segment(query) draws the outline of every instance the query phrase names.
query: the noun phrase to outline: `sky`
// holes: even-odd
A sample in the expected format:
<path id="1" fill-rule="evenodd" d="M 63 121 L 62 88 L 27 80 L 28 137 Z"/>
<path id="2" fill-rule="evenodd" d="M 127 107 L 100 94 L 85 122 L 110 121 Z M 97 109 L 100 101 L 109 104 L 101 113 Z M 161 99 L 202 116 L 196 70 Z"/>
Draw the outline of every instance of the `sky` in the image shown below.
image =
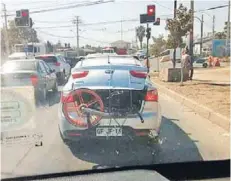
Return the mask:
<path id="1" fill-rule="evenodd" d="M 135 41 L 135 27 L 140 26 L 139 15 L 146 13 L 147 4 L 156 4 L 156 16 L 161 18 L 160 26 L 154 26 L 150 24 L 152 36 L 157 37 L 161 34 L 167 37 L 168 31 L 165 30 L 166 22 L 165 22 L 167 18 L 172 18 L 173 16 L 174 1 L 170 0 L 166 1 L 162 0 L 157 1 L 149 0 L 116 0 L 113 2 L 91 6 L 78 7 L 69 9 L 32 14 L 30 16 L 34 22 L 34 27 L 38 34 L 39 39 L 43 41 L 49 40 L 53 43 L 57 43 L 59 39 L 63 43 L 69 43 L 72 45 L 76 46 L 76 25 L 72 23 L 77 15 L 81 21 L 79 25 L 80 47 L 89 44 L 95 46 L 106 46 L 113 41 L 122 40 L 130 42 Z M 90 1 L 78 0 L 1 0 L 6 6 L 7 14 L 15 14 L 15 10 L 25 9 L 29 9 L 30 11 L 41 10 L 49 8 L 63 7 L 67 5 L 72 6 L 79 3 L 86 3 Z M 194 13 L 200 19 L 203 13 L 204 19 L 204 32 L 212 32 L 212 16 L 215 15 L 215 31 L 222 31 L 224 27 L 224 23 L 228 18 L 228 7 L 225 8 Z M 223 5 L 227 5 L 228 1 L 221 0 L 219 1 L 206 1 L 196 0 L 194 5 L 195 11 L 202 10 L 212 7 Z M 199 20 L 195 19 L 194 24 L 194 35 L 200 36 L 200 24 Z M 178 0 L 178 6 L 181 2 L 185 6 L 190 7 L 190 0 Z M 9 16 L 7 20 L 12 20 L 15 16 Z M 108 22 L 108 24 L 99 24 L 99 22 Z M 125 21 L 121 23 L 120 20 L 134 20 L 132 21 Z M 91 0 L 90 2 L 97 1 L 95 0 Z M 121 35 L 121 28 L 123 33 Z"/>

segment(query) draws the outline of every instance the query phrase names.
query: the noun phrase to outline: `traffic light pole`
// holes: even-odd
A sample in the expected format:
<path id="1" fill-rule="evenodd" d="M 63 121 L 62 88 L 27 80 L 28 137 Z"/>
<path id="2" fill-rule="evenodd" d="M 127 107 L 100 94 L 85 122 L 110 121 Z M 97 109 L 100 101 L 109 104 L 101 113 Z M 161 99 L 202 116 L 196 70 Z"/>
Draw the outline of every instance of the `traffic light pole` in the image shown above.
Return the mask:
<path id="1" fill-rule="evenodd" d="M 150 71 L 150 69 L 149 64 L 150 66 L 149 61 L 149 39 L 147 36 L 147 64 L 148 74 Z M 148 22 L 147 25 L 147 31 L 149 27 L 149 26 Z"/>
<path id="2" fill-rule="evenodd" d="M 6 40 L 5 38 L 6 44 L 6 53 L 8 58 L 10 52 L 9 47 L 9 41 L 8 30 L 7 21 L 6 8 L 5 4 L 1 4 L 3 5 L 4 16 L 5 26 L 5 31 L 6 35 L 5 33 L 6 37 L 5 35 Z"/>

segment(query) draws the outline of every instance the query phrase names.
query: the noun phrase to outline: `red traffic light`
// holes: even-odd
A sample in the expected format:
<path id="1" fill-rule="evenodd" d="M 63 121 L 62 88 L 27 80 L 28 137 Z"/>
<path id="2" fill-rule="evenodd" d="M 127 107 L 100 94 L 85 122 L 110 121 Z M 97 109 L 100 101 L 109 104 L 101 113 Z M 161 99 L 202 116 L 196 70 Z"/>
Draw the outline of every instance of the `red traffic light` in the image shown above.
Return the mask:
<path id="1" fill-rule="evenodd" d="M 147 8 L 147 15 L 149 16 L 153 16 L 155 13 L 155 5 L 148 5 Z"/>
<path id="2" fill-rule="evenodd" d="M 22 17 L 27 17 L 28 15 L 28 11 L 22 11 L 21 13 Z"/>

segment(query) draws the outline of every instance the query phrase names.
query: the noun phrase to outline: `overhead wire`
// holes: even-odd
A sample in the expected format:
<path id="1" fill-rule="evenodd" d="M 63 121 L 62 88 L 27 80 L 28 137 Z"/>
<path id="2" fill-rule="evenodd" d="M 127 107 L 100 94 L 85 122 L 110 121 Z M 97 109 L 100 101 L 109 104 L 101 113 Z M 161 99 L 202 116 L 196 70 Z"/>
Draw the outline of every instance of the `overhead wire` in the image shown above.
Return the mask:
<path id="1" fill-rule="evenodd" d="M 114 0 L 108 0 L 106 1 L 100 0 L 92 2 L 91 2 L 79 4 L 73 5 L 69 5 L 64 7 L 54 8 L 39 10 L 30 12 L 30 14 L 42 13 L 47 12 L 55 11 L 59 10 L 70 9 L 79 7 L 90 6 L 99 4 L 103 4 L 107 3 L 114 2 Z M 15 16 L 15 14 L 9 14 L 6 16 Z"/>

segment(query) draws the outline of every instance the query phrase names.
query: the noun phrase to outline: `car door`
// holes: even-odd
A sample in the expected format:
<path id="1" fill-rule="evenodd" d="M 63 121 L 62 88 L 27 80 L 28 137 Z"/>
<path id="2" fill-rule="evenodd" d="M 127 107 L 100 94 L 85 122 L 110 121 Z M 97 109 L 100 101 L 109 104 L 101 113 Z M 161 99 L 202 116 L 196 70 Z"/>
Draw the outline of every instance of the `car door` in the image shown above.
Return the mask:
<path id="1" fill-rule="evenodd" d="M 53 71 L 47 63 L 43 62 L 45 67 L 47 71 L 48 72 L 49 72 L 50 83 L 52 88 L 53 88 L 53 87 L 56 83 L 57 80 L 55 71 Z"/>
<path id="2" fill-rule="evenodd" d="M 65 75 L 69 76 L 70 72 L 70 66 L 65 60 L 62 56 L 58 56 L 60 61 L 61 61 L 63 69 L 65 70 Z"/>
<path id="3" fill-rule="evenodd" d="M 53 79 L 51 75 L 51 73 L 49 69 L 50 68 L 46 66 L 44 61 L 41 61 L 41 63 L 45 69 L 47 75 L 46 76 L 47 86 L 47 90 L 48 90 L 52 89 L 54 84 L 53 83 Z"/>
<path id="4" fill-rule="evenodd" d="M 41 69 L 41 75 L 42 81 L 44 85 L 46 87 L 46 91 L 47 90 L 51 89 L 50 82 L 50 77 L 44 65 L 43 61 L 39 61 L 39 65 Z"/>

